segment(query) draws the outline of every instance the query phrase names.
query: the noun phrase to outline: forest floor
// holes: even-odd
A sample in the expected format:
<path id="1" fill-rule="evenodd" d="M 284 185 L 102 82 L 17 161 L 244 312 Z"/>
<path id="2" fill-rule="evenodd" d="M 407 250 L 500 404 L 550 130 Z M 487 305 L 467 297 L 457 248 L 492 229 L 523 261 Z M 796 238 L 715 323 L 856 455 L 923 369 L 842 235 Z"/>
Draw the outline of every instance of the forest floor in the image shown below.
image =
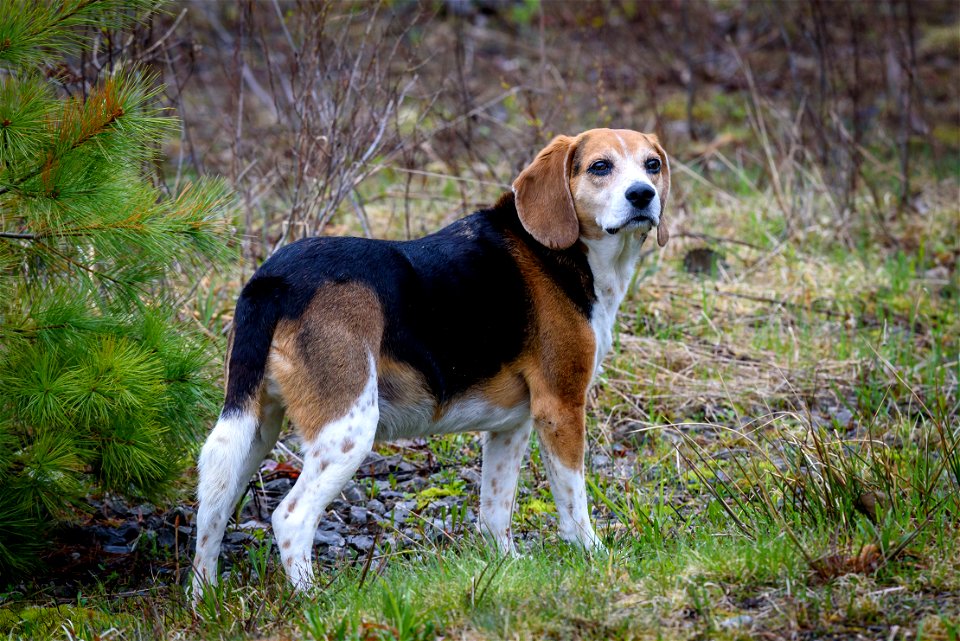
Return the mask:
<path id="1" fill-rule="evenodd" d="M 227 536 L 221 563 L 228 576 L 193 611 L 183 592 L 193 550 L 193 475 L 184 477 L 164 507 L 92 496 L 90 512 L 59 536 L 44 571 L 0 594 L 0 633 L 11 639 L 598 639 L 960 639 L 960 220 L 956 152 L 915 162 L 908 199 L 899 195 L 895 160 L 866 155 L 873 180 L 853 191 L 844 205 L 811 152 L 795 152 L 792 123 L 754 95 L 704 87 L 696 111 L 684 111 L 685 93 L 665 84 L 651 106 L 672 159 L 673 191 L 665 214 L 674 236 L 664 250 L 648 245 L 617 321 L 614 346 L 589 395 L 587 475 L 593 517 L 608 551 L 590 555 L 561 543 L 535 437 L 522 471 L 514 524 L 520 555 L 499 557 L 476 531 L 480 449 L 474 433 L 380 445 L 323 518 L 315 542 L 320 589 L 306 596 L 290 594 L 269 530 L 269 512 L 299 473 L 296 438 L 287 435 L 253 480 Z M 457 157 L 434 138 L 412 162 L 385 163 L 356 189 L 365 214 L 360 220 L 346 204 L 324 232 L 400 239 L 434 230 L 482 203 L 491 203 L 543 140 L 542 114 L 530 117 L 507 83 L 491 83 L 470 135 L 483 142 Z M 560 47 L 539 51 L 481 25 L 464 34 L 433 25 L 423 38 L 474 37 L 492 67 L 525 70 L 510 58 L 560 68 L 568 94 L 630 104 L 635 78 L 601 92 L 569 79 L 561 60 L 576 57 Z M 223 330 L 251 260 L 232 273 L 214 275 L 185 289 L 183 311 L 225 346 Z M 190 125 L 191 118 L 213 125 L 226 109 L 201 93 L 218 89 L 212 64 L 195 82 L 187 131 L 224 157 L 212 170 L 243 166 L 219 146 L 230 137 Z M 245 183 L 256 172 L 235 170 L 234 186 L 248 195 L 271 182 Z M 268 156 L 272 148 L 247 129 L 243 143 Z M 683 120 L 714 128 L 692 142 Z M 559 101 L 570 122 L 595 122 Z M 492 151 L 494 144 L 517 147 L 515 159 Z M 654 123 L 621 110 L 617 122 Z M 545 87 L 539 99 L 548 106 L 556 88 Z M 244 241 L 268 234 L 246 228 Z M 266 197 L 264 211 L 284 205 Z"/>

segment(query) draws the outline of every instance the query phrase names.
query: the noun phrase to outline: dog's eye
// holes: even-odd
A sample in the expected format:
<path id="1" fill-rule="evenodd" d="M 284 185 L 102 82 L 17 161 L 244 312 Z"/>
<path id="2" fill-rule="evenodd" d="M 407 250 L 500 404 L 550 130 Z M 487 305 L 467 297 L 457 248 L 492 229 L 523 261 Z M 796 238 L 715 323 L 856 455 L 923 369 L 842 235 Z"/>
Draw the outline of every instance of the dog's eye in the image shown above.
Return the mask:
<path id="1" fill-rule="evenodd" d="M 597 160 L 588 167 L 589 172 L 596 175 L 601 176 L 609 174 L 612 169 L 612 163 L 606 160 Z"/>
<path id="2" fill-rule="evenodd" d="M 659 173 L 661 166 L 661 161 L 656 158 L 650 158 L 645 163 L 645 167 L 648 172 L 654 174 Z"/>

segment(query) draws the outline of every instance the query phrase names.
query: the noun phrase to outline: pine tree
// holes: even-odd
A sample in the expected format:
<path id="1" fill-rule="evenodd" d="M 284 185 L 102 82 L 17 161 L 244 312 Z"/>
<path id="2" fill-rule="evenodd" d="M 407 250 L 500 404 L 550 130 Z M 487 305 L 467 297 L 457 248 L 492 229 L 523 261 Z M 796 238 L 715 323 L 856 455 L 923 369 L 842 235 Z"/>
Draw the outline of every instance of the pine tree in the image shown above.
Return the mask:
<path id="1" fill-rule="evenodd" d="M 209 418 L 217 394 L 209 368 L 209 351 L 202 338 L 177 319 L 171 283 L 228 258 L 224 229 L 226 192 L 218 182 L 200 181 L 167 198 L 152 184 L 148 171 L 159 142 L 176 127 L 176 121 L 158 109 L 155 79 L 133 67 L 112 72 L 84 96 L 69 96 L 51 78 L 52 64 L 86 45 L 81 35 L 96 29 L 120 29 L 155 4 L 145 0 L 70 0 L 55 2 L 0 0 L 0 577 L 9 578 L 32 567 L 50 527 L 83 513 L 85 497 L 92 491 L 110 491 L 129 496 L 157 496 L 182 469 L 201 424 Z"/>

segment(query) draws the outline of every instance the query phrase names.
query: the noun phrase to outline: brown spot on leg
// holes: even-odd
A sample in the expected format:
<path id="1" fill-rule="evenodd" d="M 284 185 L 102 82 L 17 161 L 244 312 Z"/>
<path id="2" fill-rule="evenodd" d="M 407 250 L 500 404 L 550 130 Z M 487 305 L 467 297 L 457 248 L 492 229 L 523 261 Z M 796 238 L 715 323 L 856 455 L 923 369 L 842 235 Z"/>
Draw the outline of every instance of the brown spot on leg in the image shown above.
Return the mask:
<path id="1" fill-rule="evenodd" d="M 288 506 L 287 511 L 289 513 L 293 512 L 296 507 L 298 499 L 296 498 L 292 498 Z"/>
<path id="2" fill-rule="evenodd" d="M 209 536 L 205 534 L 201 539 L 200 542 L 200 546 L 204 546 L 207 542 L 209 538 Z"/>
<path id="3" fill-rule="evenodd" d="M 282 544 L 283 549 L 288 549 L 291 547 L 292 541 L 288 540 Z"/>
<path id="4" fill-rule="evenodd" d="M 491 488 L 495 493 L 498 489 L 498 483 L 497 479 L 491 479 Z"/>
<path id="5" fill-rule="evenodd" d="M 325 470 L 330 465 L 330 461 L 329 461 L 325 459 L 321 460 L 319 464 L 319 468 L 321 472 Z"/>
<path id="6" fill-rule="evenodd" d="M 355 445 L 354 441 L 350 439 L 345 439 L 342 445 L 341 449 L 343 453 L 347 453 L 353 449 Z"/>

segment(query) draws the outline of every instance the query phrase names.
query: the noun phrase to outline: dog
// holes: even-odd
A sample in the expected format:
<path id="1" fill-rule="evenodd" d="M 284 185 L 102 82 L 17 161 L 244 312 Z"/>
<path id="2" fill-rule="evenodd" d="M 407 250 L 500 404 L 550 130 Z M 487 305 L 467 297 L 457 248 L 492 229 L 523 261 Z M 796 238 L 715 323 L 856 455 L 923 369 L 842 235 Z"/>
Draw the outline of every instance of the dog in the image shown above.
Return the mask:
<path id="1" fill-rule="evenodd" d="M 217 579 L 217 561 L 224 530 L 245 485 L 277 441 L 283 416 L 289 417 L 302 440 L 304 463 L 299 479 L 271 516 L 273 529 L 286 575 L 298 591 L 314 587 L 312 552 L 315 531 L 323 512 L 358 468 L 376 441 L 467 431 L 483 431 L 480 526 L 504 554 L 512 552 L 511 522 L 519 471 L 532 427 L 540 438 L 542 458 L 555 500 L 560 538 L 588 548 L 603 548 L 591 524 L 584 478 L 585 408 L 588 389 L 612 343 L 613 324 L 648 233 L 655 228 L 661 248 L 669 239 L 663 216 L 670 188 L 669 159 L 655 136 L 628 130 L 593 129 L 574 137 L 558 136 L 535 157 L 493 207 L 477 212 L 417 241 L 390 241 L 340 237 L 309 237 L 281 248 L 258 269 L 240 294 L 227 352 L 225 405 L 199 456 L 197 539 L 193 584 L 194 598 Z"/>

